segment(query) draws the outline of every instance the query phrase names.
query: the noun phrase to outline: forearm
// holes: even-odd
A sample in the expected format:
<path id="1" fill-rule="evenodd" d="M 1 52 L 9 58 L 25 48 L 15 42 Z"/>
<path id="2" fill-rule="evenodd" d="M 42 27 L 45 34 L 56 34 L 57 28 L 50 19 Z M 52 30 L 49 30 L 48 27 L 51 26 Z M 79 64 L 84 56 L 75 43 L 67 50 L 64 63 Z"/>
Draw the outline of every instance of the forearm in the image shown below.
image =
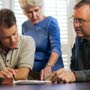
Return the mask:
<path id="1" fill-rule="evenodd" d="M 15 70 L 16 72 L 16 74 L 15 79 L 18 80 L 24 80 L 28 78 L 29 73 L 30 69 L 28 68 L 20 68 Z"/>
<path id="2" fill-rule="evenodd" d="M 80 71 L 74 71 L 74 72 L 76 76 L 76 82 L 81 82 L 90 81 L 90 70 L 84 70 Z"/>
<path id="3" fill-rule="evenodd" d="M 53 67 L 57 61 L 59 57 L 57 53 L 56 52 L 52 52 L 48 62 L 47 65 L 51 65 Z"/>

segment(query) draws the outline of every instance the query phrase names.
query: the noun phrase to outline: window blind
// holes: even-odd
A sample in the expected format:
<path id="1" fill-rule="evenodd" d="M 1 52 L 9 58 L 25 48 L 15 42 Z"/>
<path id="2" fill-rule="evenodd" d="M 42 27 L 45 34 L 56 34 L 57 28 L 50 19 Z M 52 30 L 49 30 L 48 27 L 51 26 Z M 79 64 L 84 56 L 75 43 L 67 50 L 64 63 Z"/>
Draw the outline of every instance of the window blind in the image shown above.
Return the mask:
<path id="1" fill-rule="evenodd" d="M 17 21 L 18 29 L 20 34 L 21 34 L 21 30 L 22 30 L 21 26 L 22 24 L 27 18 L 23 13 L 23 12 L 20 7 L 18 1 L 19 0 L 14 0 L 14 4 L 13 2 L 14 6 L 13 4 L 13 10 L 15 14 Z"/>
<path id="2" fill-rule="evenodd" d="M 0 8 L 2 8 L 2 0 L 0 0 Z"/>
<path id="3" fill-rule="evenodd" d="M 65 68 L 67 68 L 68 69 L 70 64 L 69 59 L 70 61 L 70 53 L 69 55 L 70 52 L 69 46 L 68 42 L 69 44 L 68 39 L 69 35 L 68 34 L 68 28 L 67 24 L 68 26 L 67 22 L 68 16 L 67 11 L 68 7 L 67 9 L 68 1 L 69 0 L 44 0 L 44 14 L 48 16 L 50 15 L 56 18 L 58 21 L 60 29 L 60 35 L 61 39 L 62 53 L 63 59 Z"/>

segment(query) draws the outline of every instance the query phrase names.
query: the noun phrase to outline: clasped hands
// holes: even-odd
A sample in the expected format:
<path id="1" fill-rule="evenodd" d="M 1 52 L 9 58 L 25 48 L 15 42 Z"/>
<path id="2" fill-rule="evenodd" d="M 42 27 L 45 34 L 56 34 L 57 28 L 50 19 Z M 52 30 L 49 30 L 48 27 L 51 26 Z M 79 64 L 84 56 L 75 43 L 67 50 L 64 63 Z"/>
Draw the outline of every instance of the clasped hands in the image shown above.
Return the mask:
<path id="1" fill-rule="evenodd" d="M 15 78 L 16 76 L 16 70 L 15 70 L 11 68 L 5 67 L 7 68 L 2 69 L 0 72 L 0 77 L 3 78 Z"/>
<path id="2" fill-rule="evenodd" d="M 60 83 L 71 83 L 76 81 L 76 77 L 74 73 L 72 71 L 64 69 L 65 68 L 62 68 L 52 73 L 48 71 L 50 71 L 50 70 L 49 66 L 48 68 L 46 68 L 43 70 L 41 71 L 45 73 L 41 74 L 42 75 L 41 80 L 43 79 L 44 80 L 51 80 L 52 82 L 53 83 L 57 83 L 55 82 Z M 49 73 L 46 73 L 47 72 Z M 45 74 L 45 75 L 44 76 L 44 74 Z"/>

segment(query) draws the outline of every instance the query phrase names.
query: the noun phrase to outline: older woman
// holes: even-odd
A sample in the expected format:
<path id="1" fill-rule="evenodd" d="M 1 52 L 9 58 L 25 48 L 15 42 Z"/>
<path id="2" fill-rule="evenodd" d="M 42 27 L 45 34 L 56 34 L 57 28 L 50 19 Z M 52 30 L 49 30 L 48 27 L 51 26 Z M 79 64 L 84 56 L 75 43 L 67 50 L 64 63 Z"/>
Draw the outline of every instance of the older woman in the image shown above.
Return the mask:
<path id="1" fill-rule="evenodd" d="M 63 63 L 62 58 L 60 42 L 60 30 L 58 25 L 57 20 L 50 16 L 46 17 L 47 16 L 42 15 L 42 10 L 43 0 L 19 0 L 19 3 L 24 12 L 24 13 L 28 18 L 28 20 L 23 23 L 22 26 L 22 34 L 26 35 L 30 36 L 29 35 L 33 37 L 36 43 L 36 47 L 35 60 L 33 70 L 32 72 L 40 72 L 40 79 L 42 80 L 46 78 L 47 76 L 51 74 L 51 72 L 63 67 Z"/>

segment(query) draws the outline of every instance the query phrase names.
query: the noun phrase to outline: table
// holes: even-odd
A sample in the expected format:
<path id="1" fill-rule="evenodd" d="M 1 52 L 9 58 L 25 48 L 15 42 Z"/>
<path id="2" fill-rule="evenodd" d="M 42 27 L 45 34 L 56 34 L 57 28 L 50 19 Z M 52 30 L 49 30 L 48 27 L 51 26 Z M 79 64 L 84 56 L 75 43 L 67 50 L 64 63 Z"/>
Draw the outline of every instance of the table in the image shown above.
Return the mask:
<path id="1" fill-rule="evenodd" d="M 59 84 L 45 85 L 20 85 L 6 86 L 0 86 L 0 90 L 90 90 L 90 83 L 73 83 L 71 84 Z"/>

